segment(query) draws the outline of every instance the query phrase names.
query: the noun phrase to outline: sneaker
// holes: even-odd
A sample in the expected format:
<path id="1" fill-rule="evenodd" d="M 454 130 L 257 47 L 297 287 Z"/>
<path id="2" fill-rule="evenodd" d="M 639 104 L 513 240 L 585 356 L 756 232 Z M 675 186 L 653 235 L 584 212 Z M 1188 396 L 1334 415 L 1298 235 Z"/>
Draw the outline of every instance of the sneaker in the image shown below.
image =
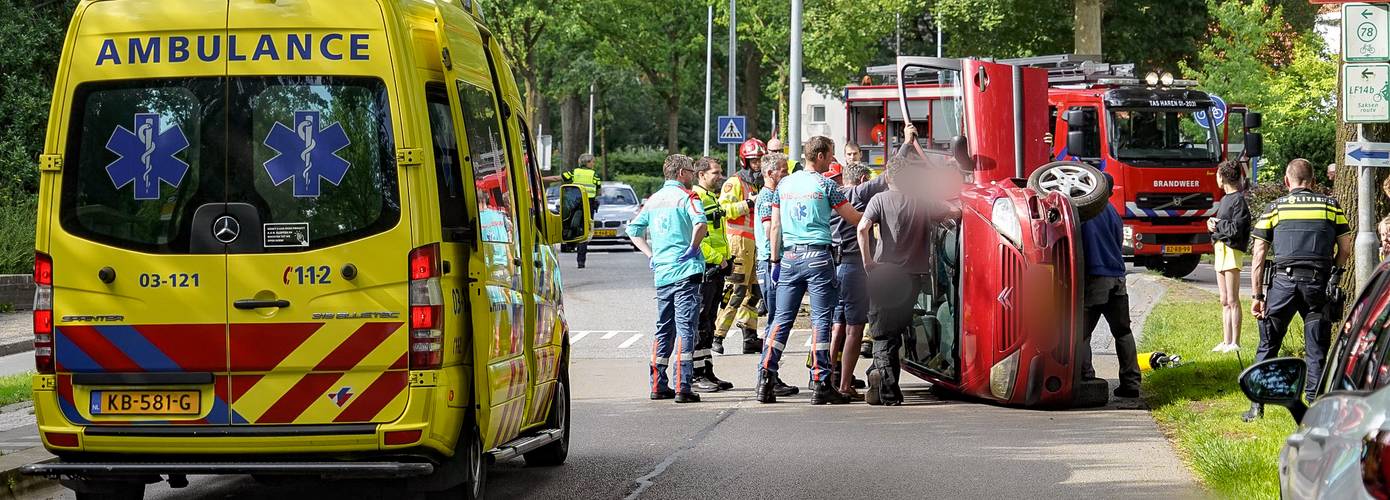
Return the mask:
<path id="1" fill-rule="evenodd" d="M 1118 398 L 1125 398 L 1132 399 L 1137 398 L 1141 395 L 1139 389 L 1135 388 L 1118 387 L 1113 391 L 1113 395 Z"/>
<path id="2" fill-rule="evenodd" d="M 650 393 L 650 400 L 660 400 L 671 399 L 676 397 L 676 393 L 674 390 L 667 388 L 659 391 Z"/>
<path id="3" fill-rule="evenodd" d="M 1227 344 L 1226 348 L 1221 352 L 1228 353 L 1235 352 L 1240 350 L 1239 344 L 1231 343 L 1232 344 Z"/>
<path id="4" fill-rule="evenodd" d="M 679 393 L 674 396 L 675 403 L 690 403 L 699 402 L 702 400 L 698 394 L 691 392 L 687 392 L 685 393 Z"/>
<path id="5" fill-rule="evenodd" d="M 711 349 L 713 353 L 720 354 L 724 354 L 724 350 L 723 343 L 724 338 L 717 336 L 713 338 Z"/>
<path id="6" fill-rule="evenodd" d="M 1247 422 L 1252 422 L 1257 419 L 1262 419 L 1264 416 L 1264 408 L 1262 404 L 1253 402 L 1251 408 L 1241 416 L 1242 421 Z"/>
<path id="7" fill-rule="evenodd" d="M 877 370 L 869 370 L 867 375 L 868 379 L 868 387 L 865 393 L 865 402 L 871 405 L 882 405 L 882 387 L 883 383 L 881 373 Z"/>
<path id="8" fill-rule="evenodd" d="M 1221 353 L 1224 352 L 1228 352 L 1227 349 L 1229 347 L 1229 343 L 1221 342 L 1211 349 L 1211 352 Z"/>
<path id="9" fill-rule="evenodd" d="M 717 392 L 721 390 L 718 384 L 711 380 L 706 375 L 702 375 L 693 378 L 691 382 L 691 386 L 694 391 L 700 393 L 708 393 Z"/>
<path id="10" fill-rule="evenodd" d="M 772 393 L 778 397 L 786 397 L 799 394 L 799 388 L 785 384 L 780 379 L 776 379 Z"/>
<path id="11" fill-rule="evenodd" d="M 830 404 L 834 405 L 851 403 L 851 399 L 837 389 L 826 383 L 820 383 L 816 385 L 811 401 L 811 405 L 819 405 Z"/>

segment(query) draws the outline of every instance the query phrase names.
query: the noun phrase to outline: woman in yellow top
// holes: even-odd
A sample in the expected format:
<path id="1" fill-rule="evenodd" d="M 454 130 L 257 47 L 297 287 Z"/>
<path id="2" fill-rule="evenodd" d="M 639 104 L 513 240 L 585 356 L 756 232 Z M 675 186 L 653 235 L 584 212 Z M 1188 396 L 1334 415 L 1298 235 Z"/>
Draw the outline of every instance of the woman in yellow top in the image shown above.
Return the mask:
<path id="1" fill-rule="evenodd" d="M 1225 193 L 1220 202 L 1215 217 L 1208 219 L 1207 224 L 1214 243 L 1214 266 L 1218 276 L 1218 287 L 1223 308 L 1223 340 L 1213 348 L 1211 352 L 1231 352 L 1239 350 L 1239 338 L 1243 315 L 1240 302 L 1240 274 L 1250 239 L 1251 217 L 1244 191 L 1246 182 L 1242 167 L 1237 160 L 1231 159 L 1220 163 L 1217 173 L 1218 183 Z"/>

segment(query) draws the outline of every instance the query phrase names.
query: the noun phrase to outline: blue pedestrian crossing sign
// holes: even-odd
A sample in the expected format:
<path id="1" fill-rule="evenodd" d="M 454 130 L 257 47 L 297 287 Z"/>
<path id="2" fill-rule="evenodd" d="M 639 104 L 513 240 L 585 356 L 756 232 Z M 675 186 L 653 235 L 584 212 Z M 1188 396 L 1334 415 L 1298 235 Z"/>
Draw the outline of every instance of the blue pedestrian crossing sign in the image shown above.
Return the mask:
<path id="1" fill-rule="evenodd" d="M 740 144 L 746 140 L 746 121 L 744 116 L 718 116 L 716 130 L 719 144 Z"/>

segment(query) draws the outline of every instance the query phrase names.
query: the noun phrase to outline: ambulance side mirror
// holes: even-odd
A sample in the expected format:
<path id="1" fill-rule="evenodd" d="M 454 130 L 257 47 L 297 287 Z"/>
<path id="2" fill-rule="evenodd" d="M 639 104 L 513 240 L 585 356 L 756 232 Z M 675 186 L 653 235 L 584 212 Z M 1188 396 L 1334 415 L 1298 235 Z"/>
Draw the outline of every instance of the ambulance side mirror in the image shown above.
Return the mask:
<path id="1" fill-rule="evenodd" d="M 560 187 L 560 195 L 561 241 L 566 244 L 583 242 L 590 239 L 592 230 L 592 216 L 588 197 L 581 186 L 574 184 L 567 184 Z"/>

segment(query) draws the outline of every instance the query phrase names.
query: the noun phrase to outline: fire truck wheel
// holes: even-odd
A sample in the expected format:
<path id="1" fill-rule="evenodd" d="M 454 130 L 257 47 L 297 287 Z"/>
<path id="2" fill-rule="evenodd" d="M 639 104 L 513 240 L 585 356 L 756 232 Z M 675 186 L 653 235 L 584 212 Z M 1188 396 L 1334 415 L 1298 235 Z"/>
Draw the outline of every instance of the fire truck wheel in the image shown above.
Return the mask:
<path id="1" fill-rule="evenodd" d="M 561 372 L 557 379 L 550 412 L 545 425 L 549 429 L 561 429 L 560 439 L 523 455 L 528 466 L 555 466 L 562 465 L 567 458 L 570 439 L 570 395 L 568 389 L 568 371 L 565 360 L 561 360 Z"/>
<path id="2" fill-rule="evenodd" d="M 1088 220 L 1099 214 L 1108 202 L 1113 187 L 1111 179 L 1096 168 L 1088 164 L 1071 161 L 1056 161 L 1037 168 L 1029 177 L 1027 186 L 1041 193 L 1059 192 L 1071 198 L 1082 220 Z"/>
<path id="3" fill-rule="evenodd" d="M 1200 262 L 1200 255 L 1194 254 L 1167 258 L 1163 259 L 1161 263 L 1156 264 L 1156 268 L 1163 276 L 1175 279 L 1179 279 L 1187 276 L 1197 268 Z"/>

